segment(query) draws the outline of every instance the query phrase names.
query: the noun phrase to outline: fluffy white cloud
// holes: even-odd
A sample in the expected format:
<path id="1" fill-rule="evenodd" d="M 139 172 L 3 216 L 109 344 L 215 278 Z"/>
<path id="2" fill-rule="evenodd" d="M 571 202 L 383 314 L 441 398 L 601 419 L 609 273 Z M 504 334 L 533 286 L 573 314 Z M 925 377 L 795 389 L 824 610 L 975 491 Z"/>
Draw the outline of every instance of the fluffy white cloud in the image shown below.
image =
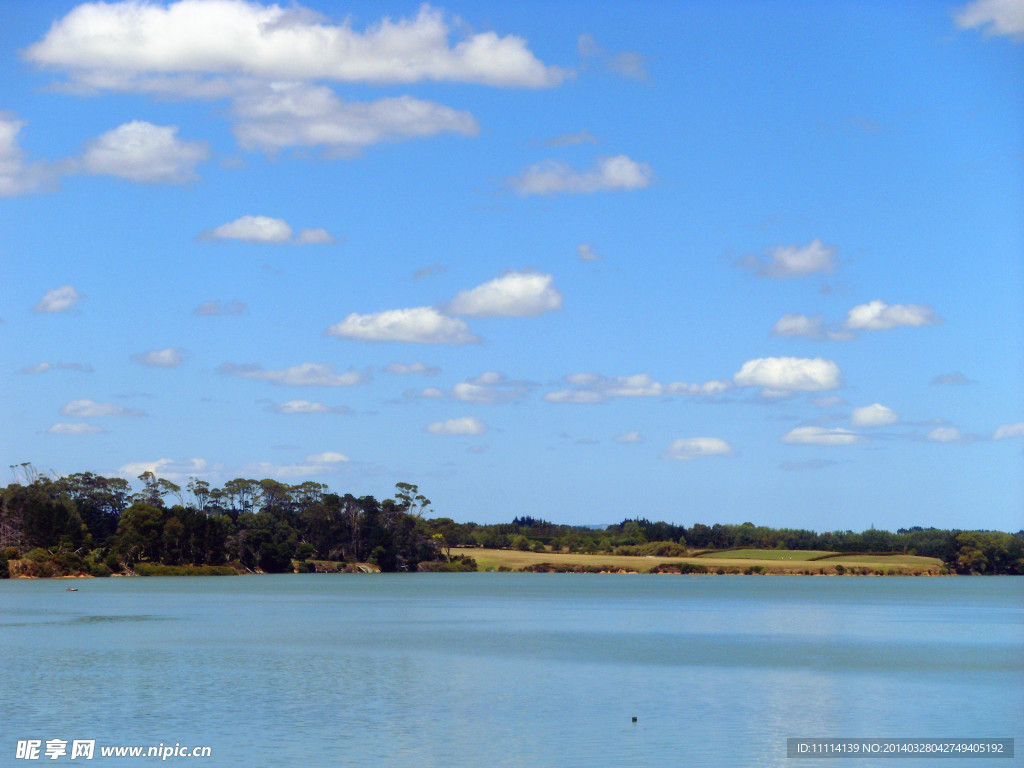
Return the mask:
<path id="1" fill-rule="evenodd" d="M 976 0 L 960 8 L 955 17 L 956 25 L 962 29 L 983 28 L 986 34 L 1012 36 L 1016 41 L 1024 40 L 1024 4 L 1019 0 Z"/>
<path id="2" fill-rule="evenodd" d="M 621 443 L 639 443 L 644 442 L 644 437 L 639 431 L 634 430 L 616 436 L 614 440 Z"/>
<path id="3" fill-rule="evenodd" d="M 825 334 L 824 323 L 821 315 L 811 317 L 800 314 L 787 314 L 778 319 L 772 327 L 771 331 L 773 335 L 787 337 L 801 337 L 815 339 L 823 338 Z"/>
<path id="4" fill-rule="evenodd" d="M 205 459 L 195 458 L 179 461 L 175 461 L 171 459 L 163 458 L 155 461 L 148 461 L 134 462 L 123 465 L 119 470 L 121 474 L 134 479 L 146 472 L 152 472 L 155 476 L 180 484 L 192 477 L 199 477 L 210 474 L 211 468 Z"/>
<path id="5" fill-rule="evenodd" d="M 275 464 L 262 462 L 242 467 L 244 474 L 263 477 L 290 478 L 308 477 L 339 472 L 350 462 L 350 458 L 344 454 L 331 451 L 308 456 L 301 462 L 289 464 Z"/>
<path id="6" fill-rule="evenodd" d="M 954 442 L 959 442 L 962 436 L 958 429 L 954 427 L 938 427 L 927 434 L 927 439 L 932 441 L 945 443 Z"/>
<path id="7" fill-rule="evenodd" d="M 25 123 L 9 113 L 0 111 L 0 197 L 6 197 L 29 193 L 41 189 L 53 174 L 51 170 L 43 164 L 26 162 L 23 152 L 18 141 L 18 134 Z"/>
<path id="8" fill-rule="evenodd" d="M 300 231 L 296 237 L 295 242 L 300 245 L 309 245 L 322 244 L 329 245 L 335 243 L 335 238 L 323 228 L 308 228 Z"/>
<path id="9" fill-rule="evenodd" d="M 308 362 L 282 369 L 265 369 L 259 364 L 245 364 L 241 365 L 226 363 L 217 368 L 219 373 L 245 379 L 267 381 L 275 384 L 287 386 L 314 386 L 333 387 L 352 386 L 366 381 L 368 376 L 356 370 L 338 374 L 332 365 L 323 363 L 312 363 Z"/>
<path id="10" fill-rule="evenodd" d="M 459 383 L 454 386 L 451 393 L 452 398 L 464 402 L 486 404 L 516 400 L 524 396 L 529 388 L 522 382 L 508 380 L 503 374 L 492 371 L 485 372 L 474 378 Z"/>
<path id="11" fill-rule="evenodd" d="M 327 333 L 338 337 L 364 341 L 393 341 L 411 343 L 447 344 L 460 345 L 479 341 L 463 320 L 443 315 L 431 306 L 392 310 L 365 315 L 351 313 L 342 321 L 329 327 Z"/>
<path id="12" fill-rule="evenodd" d="M 809 316 L 801 314 L 786 314 L 776 321 L 771 330 L 772 335 L 782 337 L 800 337 L 815 340 L 848 340 L 854 338 L 855 334 L 847 330 L 835 329 L 826 326 L 822 315 Z"/>
<path id="13" fill-rule="evenodd" d="M 243 302 L 238 300 L 233 300 L 224 303 L 217 301 L 207 301 L 202 303 L 193 310 L 193 314 L 203 316 L 234 315 L 242 314 L 247 309 L 247 305 Z"/>
<path id="14" fill-rule="evenodd" d="M 430 366 L 422 362 L 417 361 L 410 364 L 397 363 L 392 363 L 387 365 L 384 370 L 389 373 L 396 375 L 404 375 L 417 374 L 427 376 L 432 376 L 440 373 L 441 369 L 435 366 Z"/>
<path id="15" fill-rule="evenodd" d="M 809 359 L 789 357 L 769 357 L 747 361 L 734 376 L 735 385 L 743 387 L 752 386 L 765 388 L 769 394 L 797 391 L 819 391 L 837 389 L 840 385 L 840 371 L 835 362 L 819 358 Z"/>
<path id="16" fill-rule="evenodd" d="M 180 348 L 170 347 L 158 350 L 153 350 L 131 356 L 132 361 L 148 366 L 168 368 L 179 366 L 182 363 L 184 350 Z"/>
<path id="17" fill-rule="evenodd" d="M 543 399 L 548 402 L 555 403 L 588 404 L 602 403 L 608 398 L 597 391 L 564 389 L 551 392 L 545 394 Z"/>
<path id="18" fill-rule="evenodd" d="M 1000 425 L 995 431 L 993 435 L 993 439 L 1004 439 L 1020 437 L 1024 437 L 1024 422 L 1016 422 L 1018 423 Z"/>
<path id="19" fill-rule="evenodd" d="M 179 129 L 175 126 L 159 126 L 143 121 L 134 121 L 122 125 L 88 142 L 82 154 L 70 167 L 79 172 L 114 176 L 135 182 L 150 183 L 184 183 L 197 177 L 195 166 L 208 158 L 209 152 L 206 142 L 179 140 L 176 135 Z"/>
<path id="20" fill-rule="evenodd" d="M 826 446 L 840 446 L 851 445 L 863 442 L 864 438 L 858 434 L 842 428 L 826 428 L 815 426 L 795 428 L 781 438 L 782 442 L 792 444 Z"/>
<path id="21" fill-rule="evenodd" d="M 565 376 L 565 381 L 578 389 L 564 389 L 548 393 L 543 397 L 547 402 L 588 404 L 603 402 L 611 398 L 635 397 L 690 396 L 711 397 L 722 393 L 731 387 L 730 381 L 714 380 L 701 384 L 681 382 L 662 383 L 655 380 L 647 373 L 621 377 L 607 377 L 594 373 L 578 373 Z"/>
<path id="22" fill-rule="evenodd" d="M 871 405 L 854 409 L 851 414 L 851 422 L 854 426 L 861 427 L 867 427 L 884 426 L 894 424 L 899 421 L 899 414 L 887 407 L 877 403 Z"/>
<path id="23" fill-rule="evenodd" d="M 674 440 L 661 454 L 662 458 L 674 460 L 688 460 L 706 457 L 731 455 L 733 451 L 727 442 L 719 438 L 709 437 L 694 437 Z"/>
<path id="24" fill-rule="evenodd" d="M 71 285 L 64 285 L 55 289 L 49 290 L 33 308 L 32 312 L 43 313 L 56 313 L 65 312 L 86 297 L 81 294 Z"/>
<path id="25" fill-rule="evenodd" d="M 278 244 L 288 242 L 294 232 L 285 220 L 263 216 L 245 215 L 235 220 L 221 225 L 210 231 L 199 236 L 204 239 L 233 239 L 248 242 L 273 243 Z"/>
<path id="26" fill-rule="evenodd" d="M 281 403 L 272 405 L 268 410 L 272 412 L 286 415 L 305 414 L 345 414 L 350 413 L 350 409 L 344 406 L 329 406 L 322 402 L 317 401 L 299 400 L 292 400 Z"/>
<path id="27" fill-rule="evenodd" d="M 438 435 L 483 435 L 488 429 L 487 425 L 475 417 L 463 417 L 454 419 L 432 423 L 425 428 L 428 433 Z"/>
<path id="28" fill-rule="evenodd" d="M 472 316 L 534 316 L 560 309 L 562 305 L 562 295 L 553 285 L 553 275 L 530 272 L 512 272 L 471 289 L 460 292 L 446 307 L 447 311 L 453 314 Z"/>
<path id="29" fill-rule="evenodd" d="M 943 323 L 943 319 L 937 316 L 930 306 L 913 304 L 901 305 L 889 305 L 882 300 L 874 300 L 868 303 L 856 306 L 849 311 L 845 326 L 854 330 L 885 330 L 900 326 L 911 326 L 916 327 Z"/>
<path id="30" fill-rule="evenodd" d="M 582 243 L 577 246 L 577 252 L 580 260 L 585 262 L 601 260 L 602 257 L 593 250 L 590 244 Z"/>
<path id="31" fill-rule="evenodd" d="M 101 427 L 84 423 L 59 423 L 52 426 L 45 431 L 49 434 L 72 435 L 81 435 L 103 433 L 107 431 Z"/>
<path id="32" fill-rule="evenodd" d="M 59 410 L 61 415 L 74 418 L 121 417 L 137 417 L 145 415 L 143 411 L 136 409 L 130 409 L 114 403 L 103 403 L 88 399 L 76 399 L 65 404 Z"/>
<path id="33" fill-rule="evenodd" d="M 831 273 L 835 268 L 835 257 L 838 250 L 835 246 L 827 246 L 820 239 L 815 239 L 805 246 L 792 245 L 778 246 L 768 252 L 766 259 L 751 255 L 741 260 L 740 264 L 762 276 L 773 278 L 785 278 L 798 277 L 818 273 Z"/>
<path id="34" fill-rule="evenodd" d="M 544 87 L 558 84 L 567 74 L 538 60 L 520 37 L 487 31 L 469 35 L 450 45 L 450 28 L 441 11 L 422 4 L 416 18 L 384 19 L 360 32 L 347 23 L 335 24 L 318 14 L 295 4 L 286 7 L 234 0 L 180 0 L 165 6 L 140 2 L 83 3 L 53 24 L 45 37 L 23 53 L 28 60 L 42 66 L 67 69 L 78 80 L 120 83 L 127 89 L 142 89 L 144 76 L 218 75 L 254 77 L 270 80 L 331 80 L 344 82 L 409 83 L 426 80 L 466 82 L 508 87 Z"/>
<path id="35" fill-rule="evenodd" d="M 439 104 L 406 96 L 382 98 L 372 102 L 342 102 L 329 87 L 292 83 L 274 84 L 264 90 L 245 95 L 236 100 L 233 113 L 237 120 L 233 130 L 242 148 L 271 152 L 288 147 L 311 147 L 322 146 L 335 155 L 351 155 L 364 147 L 381 142 L 427 137 L 448 132 L 476 136 L 480 127 L 471 114 Z"/>
<path id="36" fill-rule="evenodd" d="M 624 155 L 600 158 L 591 170 L 580 172 L 562 162 L 550 160 L 529 167 L 507 181 L 514 191 L 521 196 L 536 195 L 549 195 L 563 193 L 593 193 L 602 191 L 631 190 L 647 187 L 653 182 L 654 174 L 649 165 L 637 162 Z"/>

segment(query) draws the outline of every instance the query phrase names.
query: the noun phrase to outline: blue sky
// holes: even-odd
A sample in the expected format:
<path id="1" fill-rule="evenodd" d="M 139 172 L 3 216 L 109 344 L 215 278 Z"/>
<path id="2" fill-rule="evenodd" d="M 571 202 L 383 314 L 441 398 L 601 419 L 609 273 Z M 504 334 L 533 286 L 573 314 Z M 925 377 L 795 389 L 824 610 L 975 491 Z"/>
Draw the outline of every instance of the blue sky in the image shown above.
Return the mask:
<path id="1" fill-rule="evenodd" d="M 836 529 L 928 525 L 1016 530 L 1024 526 L 1024 7 L 1020 0 L 944 2 L 310 3 L 278 6 L 229 0 L 181 0 L 175 3 L 0 3 L 0 330 L 4 460 L 60 474 L 83 471 L 133 478 L 147 469 L 179 483 L 247 477 L 322 481 L 338 492 L 387 496 L 396 481 L 417 482 L 441 515 L 492 523 L 525 513 L 567 523 L 608 523 L 628 517 Z"/>

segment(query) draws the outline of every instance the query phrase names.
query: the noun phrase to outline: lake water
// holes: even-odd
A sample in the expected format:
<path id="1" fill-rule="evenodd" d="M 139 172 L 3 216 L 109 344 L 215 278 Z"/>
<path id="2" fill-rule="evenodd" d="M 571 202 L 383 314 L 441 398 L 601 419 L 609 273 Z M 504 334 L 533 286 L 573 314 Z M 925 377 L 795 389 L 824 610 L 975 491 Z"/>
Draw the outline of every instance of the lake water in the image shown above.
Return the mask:
<path id="1" fill-rule="evenodd" d="M 953 759 L 948 766 L 1024 765 L 1024 577 L 924 578 L 478 574 L 332 575 L 0 581 L 0 765 L 194 765 L 206 768 L 305 768 L 309 766 L 595 767 L 744 766 L 836 767 L 836 759 L 786 759 L 787 737 L 1016 738 L 1017 759 Z M 15 760 L 17 741 L 30 739 L 96 740 L 95 759 Z M 209 758 L 100 758 L 100 745 L 161 745 L 211 746 Z M 838 766 L 933 765 L 934 759 L 840 760 Z"/>

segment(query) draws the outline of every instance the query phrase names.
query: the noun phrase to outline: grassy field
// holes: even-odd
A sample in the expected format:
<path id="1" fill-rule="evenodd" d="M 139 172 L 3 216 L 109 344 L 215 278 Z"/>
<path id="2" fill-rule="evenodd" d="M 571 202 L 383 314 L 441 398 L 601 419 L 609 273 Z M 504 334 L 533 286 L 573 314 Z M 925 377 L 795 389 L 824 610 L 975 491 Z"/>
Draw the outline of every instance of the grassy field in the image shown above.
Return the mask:
<path id="1" fill-rule="evenodd" d="M 699 565 L 713 572 L 722 569 L 728 572 L 741 573 L 754 566 L 762 568 L 764 573 L 787 574 L 808 572 L 812 574 L 836 574 L 838 564 L 848 573 L 868 571 L 873 574 L 938 574 L 943 565 L 940 559 L 902 555 L 887 556 L 869 555 L 850 555 L 813 561 L 802 559 L 783 559 L 792 555 L 820 556 L 829 552 L 788 552 L 776 550 L 736 550 L 716 556 L 711 553 L 695 557 L 652 557 L 592 554 L 542 553 L 480 548 L 453 548 L 452 553 L 473 557 L 481 570 L 497 570 L 502 569 L 516 571 L 543 563 L 551 563 L 562 566 L 606 567 L 610 570 L 623 569 L 646 573 L 656 566 L 669 563 Z M 764 558 L 756 558 L 751 553 L 764 553 Z"/>
<path id="2" fill-rule="evenodd" d="M 699 558 L 715 558 L 767 560 L 777 561 L 785 560 L 803 561 L 835 553 L 829 551 L 809 550 L 744 549 L 737 549 L 719 553 L 705 553 L 695 556 Z"/>

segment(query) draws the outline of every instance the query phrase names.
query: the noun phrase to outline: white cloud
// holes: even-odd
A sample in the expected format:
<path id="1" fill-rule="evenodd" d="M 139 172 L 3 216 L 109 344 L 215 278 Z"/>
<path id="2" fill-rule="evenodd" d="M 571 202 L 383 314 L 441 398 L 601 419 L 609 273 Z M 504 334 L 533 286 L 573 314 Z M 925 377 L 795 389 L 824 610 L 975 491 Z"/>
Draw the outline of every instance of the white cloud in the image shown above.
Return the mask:
<path id="1" fill-rule="evenodd" d="M 661 454 L 661 458 L 675 460 L 688 460 L 706 457 L 721 456 L 727 456 L 733 453 L 732 449 L 726 441 L 719 438 L 709 437 L 696 437 L 674 440 Z"/>
<path id="2" fill-rule="evenodd" d="M 103 403 L 88 399 L 76 399 L 65 404 L 59 410 L 61 415 L 74 418 L 123 417 L 137 417 L 145 415 L 143 411 L 136 409 L 130 409 L 114 403 Z"/>
<path id="3" fill-rule="evenodd" d="M 81 294 L 71 285 L 63 285 L 58 288 L 47 291 L 43 297 L 33 308 L 32 312 L 43 313 L 56 313 L 65 312 L 86 297 Z"/>
<path id="4" fill-rule="evenodd" d="M 25 123 L 9 113 L 0 111 L 0 197 L 14 196 L 33 192 L 42 188 L 53 174 L 51 169 L 41 163 L 29 163 L 25 161 L 23 152 L 18 141 L 18 134 Z"/>
<path id="5" fill-rule="evenodd" d="M 249 242 L 274 243 L 278 244 L 288 242 L 292 235 L 293 231 L 286 221 L 272 217 L 245 215 L 235 220 L 219 226 L 207 233 L 203 233 L 200 237 L 204 239 L 234 239 Z"/>
<path id="6" fill-rule="evenodd" d="M 734 376 L 735 385 L 743 387 L 753 386 L 766 388 L 769 394 L 776 392 L 809 391 L 819 391 L 837 389 L 840 385 L 840 371 L 835 362 L 821 358 L 809 359 L 789 357 L 769 357 L 747 361 Z"/>
<path id="7" fill-rule="evenodd" d="M 366 381 L 368 376 L 356 370 L 338 374 L 332 365 L 323 363 L 312 363 L 308 362 L 282 369 L 265 369 L 259 364 L 245 364 L 241 365 L 226 363 L 217 368 L 219 373 L 245 379 L 267 381 L 277 385 L 292 386 L 314 386 L 333 387 L 352 386 Z"/>
<path id="8" fill-rule="evenodd" d="M 861 427 L 866 427 L 885 426 L 897 423 L 900 418 L 899 414 L 887 407 L 877 403 L 867 406 L 854 409 L 851 414 L 851 422 L 854 426 Z"/>
<path id="9" fill-rule="evenodd" d="M 20 375 L 33 375 L 47 372 L 58 369 L 74 371 L 84 373 L 92 373 L 94 369 L 91 365 L 79 363 L 60 363 L 54 364 L 47 362 L 43 362 L 38 364 L 21 369 L 17 373 Z"/>
<path id="10" fill-rule="evenodd" d="M 290 464 L 275 464 L 263 462 L 248 465 L 242 468 L 245 475 L 277 478 L 291 478 L 306 477 L 333 473 L 343 470 L 350 460 L 345 454 L 329 451 L 308 456 L 301 462 Z"/>
<path id="11" fill-rule="evenodd" d="M 344 406 L 329 406 L 322 402 L 317 401 L 299 400 L 292 400 L 281 403 L 272 405 L 269 409 L 271 412 L 288 415 L 305 414 L 345 414 L 350 413 L 350 409 Z"/>
<path id="12" fill-rule="evenodd" d="M 435 366 L 431 366 L 419 361 L 409 364 L 397 363 L 392 363 L 387 365 L 384 370 L 388 373 L 396 375 L 406 375 L 415 374 L 427 376 L 432 376 L 440 373 L 441 369 Z"/>
<path id="13" fill-rule="evenodd" d="M 211 468 L 204 459 L 196 458 L 179 461 L 163 458 L 155 461 L 145 461 L 128 463 L 119 468 L 119 472 L 134 479 L 146 472 L 151 472 L 156 476 L 180 484 L 192 477 L 199 477 L 210 474 Z"/>
<path id="14" fill-rule="evenodd" d="M 1024 39 L 1024 4 L 1019 0 L 976 0 L 960 8 L 955 17 L 956 25 L 962 29 L 983 28 L 985 34 L 1010 36 L 1017 41 Z"/>
<path id="15" fill-rule="evenodd" d="M 838 251 L 836 247 L 826 245 L 817 238 L 804 246 L 795 245 L 779 246 L 769 251 L 766 258 L 749 255 L 740 261 L 741 266 L 753 270 L 759 275 L 771 278 L 786 278 L 799 277 L 817 273 L 830 273 L 836 268 L 835 257 Z"/>
<path id="16" fill-rule="evenodd" d="M 423 389 L 419 394 L 420 397 L 428 399 L 444 399 L 444 393 L 441 389 L 434 387 Z"/>
<path id="17" fill-rule="evenodd" d="M 45 431 L 49 434 L 72 435 L 80 435 L 104 433 L 106 430 L 99 426 L 82 423 L 59 423 L 52 426 Z"/>
<path id="18" fill-rule="evenodd" d="M 602 257 L 593 250 L 590 244 L 582 243 L 577 246 L 577 252 L 580 260 L 585 262 L 601 260 Z"/>
<path id="19" fill-rule="evenodd" d="M 177 367 L 182 363 L 184 350 L 180 348 L 170 347 L 158 350 L 152 350 L 145 353 L 131 355 L 131 359 L 135 362 L 148 366 L 168 368 Z"/>
<path id="20" fill-rule="evenodd" d="M 559 161 L 550 160 L 528 167 L 517 176 L 511 177 L 507 182 L 519 196 L 537 195 L 549 195 L 563 193 L 583 194 L 604 191 L 640 189 L 649 186 L 655 177 L 649 165 L 637 162 L 624 155 L 598 158 L 596 165 L 588 171 L 580 172 Z"/>
<path id="21" fill-rule="evenodd" d="M 578 36 L 577 43 L 577 49 L 579 54 L 585 58 L 591 58 L 600 55 L 603 51 L 592 34 L 585 33 Z"/>
<path id="22" fill-rule="evenodd" d="M 946 443 L 955 442 L 959 442 L 962 436 L 958 429 L 954 427 L 938 427 L 927 434 L 927 439 L 932 441 Z"/>
<path id="23" fill-rule="evenodd" d="M 492 371 L 485 372 L 474 378 L 459 383 L 454 386 L 451 393 L 452 398 L 464 402 L 486 404 L 516 400 L 524 396 L 529 388 L 522 382 L 508 380 L 503 374 Z"/>
<path id="24" fill-rule="evenodd" d="M 154 183 L 184 183 L 197 177 L 195 166 L 210 156 L 206 142 L 181 140 L 176 137 L 179 128 L 175 126 L 159 126 L 143 121 L 134 121 L 122 125 L 88 142 L 80 158 L 70 164 L 71 169 L 85 173 L 116 176 L 133 182 Z"/>
<path id="25" fill-rule="evenodd" d="M 811 317 L 800 314 L 786 314 L 776 321 L 771 330 L 772 335 L 786 337 L 801 337 L 813 339 L 819 339 L 825 336 L 824 322 L 821 315 Z"/>
<path id="26" fill-rule="evenodd" d="M 50 68 L 64 68 L 80 79 L 122 78 L 130 89 L 134 79 L 147 75 L 165 76 L 214 75 L 255 77 L 270 80 L 331 80 L 343 82 L 410 83 L 427 80 L 465 82 L 505 87 L 548 87 L 563 81 L 566 71 L 545 65 L 534 56 L 523 38 L 486 31 L 466 36 L 450 46 L 450 28 L 442 12 L 423 4 L 415 18 L 384 19 L 359 32 L 347 22 L 335 24 L 316 13 L 296 5 L 285 7 L 248 2 L 181 0 L 166 6 L 133 2 L 87 3 L 77 6 L 51 26 L 46 36 L 23 53 L 30 62 Z"/>
<path id="27" fill-rule="evenodd" d="M 548 402 L 555 403 L 589 404 L 602 403 L 608 398 L 598 392 L 586 390 L 576 390 L 564 389 L 551 392 L 545 394 L 543 399 Z"/>
<path id="28" fill-rule="evenodd" d="M 863 442 L 865 438 L 854 432 L 840 428 L 824 428 L 816 426 L 795 428 L 781 438 L 782 442 L 792 444 L 826 446 L 840 446 L 851 445 Z"/>
<path id="29" fill-rule="evenodd" d="M 845 325 L 852 330 L 885 330 L 900 326 L 911 326 L 915 327 L 939 324 L 944 321 L 929 306 L 912 304 L 902 305 L 889 305 L 882 300 L 874 300 L 868 303 L 856 306 L 849 311 Z"/>
<path id="30" fill-rule="evenodd" d="M 621 52 L 614 55 L 608 60 L 607 65 L 609 70 L 629 79 L 640 80 L 646 80 L 648 76 L 646 68 L 646 56 L 637 52 Z"/>
<path id="31" fill-rule="evenodd" d="M 239 120 L 232 129 L 242 148 L 270 152 L 289 147 L 311 147 L 322 146 L 334 155 L 351 156 L 364 147 L 377 143 L 427 137 L 448 132 L 471 136 L 479 133 L 479 125 L 470 113 L 408 96 L 382 98 L 372 102 L 342 102 L 329 87 L 292 83 L 284 84 L 274 83 L 266 89 L 242 96 L 236 100 L 232 113 Z"/>
<path id="32" fill-rule="evenodd" d="M 475 417 L 463 417 L 454 419 L 432 423 L 425 428 L 428 433 L 438 435 L 483 435 L 488 429 L 487 425 Z"/>
<path id="33" fill-rule="evenodd" d="M 342 321 L 329 327 L 326 332 L 331 335 L 362 341 L 393 341 L 411 343 L 449 344 L 459 345 L 477 342 L 479 338 L 472 333 L 464 321 L 444 315 L 432 307 L 413 308 L 392 310 L 363 315 L 351 313 Z"/>
<path id="34" fill-rule="evenodd" d="M 607 377 L 594 373 L 578 373 L 565 376 L 565 381 L 578 389 L 564 389 L 548 393 L 543 397 L 547 402 L 587 404 L 603 402 L 612 398 L 682 396 L 696 396 L 711 397 L 722 393 L 731 387 L 730 381 L 714 380 L 701 384 L 681 382 L 662 383 L 655 380 L 647 373 L 620 377 Z"/>
<path id="35" fill-rule="evenodd" d="M 530 272 L 511 272 L 472 289 L 462 291 L 447 305 L 446 310 L 452 314 L 480 317 L 485 316 L 514 316 L 519 317 L 534 316 L 560 309 L 562 305 L 562 295 L 553 285 L 553 275 Z"/>
<path id="36" fill-rule="evenodd" d="M 639 431 L 634 430 L 615 436 L 614 440 L 621 443 L 640 443 L 644 442 L 644 437 Z"/>
<path id="37" fill-rule="evenodd" d="M 822 315 L 809 316 L 801 314 L 786 314 L 776 321 L 771 330 L 772 335 L 780 337 L 800 337 L 815 340 L 849 340 L 855 338 L 855 334 L 847 330 L 836 329 L 826 326 Z"/>
<path id="38" fill-rule="evenodd" d="M 564 134 L 544 140 L 543 145 L 551 147 L 557 147 L 578 146 L 584 144 L 595 144 L 599 142 L 596 137 L 586 129 L 582 129 L 576 133 Z"/>
<path id="39" fill-rule="evenodd" d="M 47 372 L 54 369 L 54 365 L 48 362 L 44 362 L 24 368 L 18 371 L 18 374 L 25 375 L 32 375 Z"/>
<path id="40" fill-rule="evenodd" d="M 315 244 L 335 244 L 335 238 L 323 228 L 308 228 L 300 231 L 296 237 L 295 242 L 300 245 Z"/>
<path id="41" fill-rule="evenodd" d="M 234 315 L 240 315 L 247 309 L 247 305 L 243 302 L 238 300 L 233 300 L 224 303 L 217 301 L 207 301 L 202 303 L 193 310 L 193 314 L 203 316 Z"/>
<path id="42" fill-rule="evenodd" d="M 1024 422 L 1018 422 L 1016 423 L 1000 425 L 995 431 L 993 435 L 993 439 L 1004 439 L 1020 437 L 1024 437 Z"/>

